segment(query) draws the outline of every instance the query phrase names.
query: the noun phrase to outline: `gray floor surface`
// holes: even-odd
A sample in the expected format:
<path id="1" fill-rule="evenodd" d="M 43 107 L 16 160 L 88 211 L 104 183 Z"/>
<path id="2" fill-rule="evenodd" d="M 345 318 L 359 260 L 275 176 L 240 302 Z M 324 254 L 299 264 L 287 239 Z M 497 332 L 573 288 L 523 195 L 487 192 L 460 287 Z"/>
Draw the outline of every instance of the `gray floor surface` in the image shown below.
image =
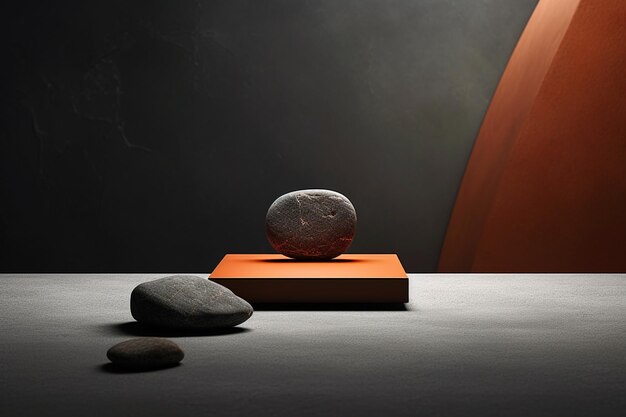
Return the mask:
<path id="1" fill-rule="evenodd" d="M 115 343 L 137 336 L 156 334 L 134 324 L 129 311 L 129 293 L 136 284 L 166 275 L 4 275 L 0 275 L 0 416 L 38 415 L 133 416 L 151 415 L 270 416 L 460 416 L 464 415 L 501 416 L 626 416 L 626 275 L 411 275 L 411 302 L 401 309 L 386 305 L 382 310 L 345 306 L 299 308 L 274 306 L 258 311 L 236 331 L 191 335 L 157 332 L 179 343 L 186 353 L 182 366 L 146 373 L 114 373 L 106 364 L 106 350 Z"/>

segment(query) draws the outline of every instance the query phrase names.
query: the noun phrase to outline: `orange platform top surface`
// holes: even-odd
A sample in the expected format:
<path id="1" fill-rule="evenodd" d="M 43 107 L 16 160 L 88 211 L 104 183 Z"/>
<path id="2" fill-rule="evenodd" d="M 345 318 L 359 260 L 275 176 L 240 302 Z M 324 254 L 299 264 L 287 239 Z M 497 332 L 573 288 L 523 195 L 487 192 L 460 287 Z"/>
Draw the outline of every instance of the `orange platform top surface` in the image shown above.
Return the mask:
<path id="1" fill-rule="evenodd" d="M 334 259 L 327 261 L 304 261 L 296 260 L 277 254 L 227 254 L 211 274 L 211 278 L 361 278 L 408 278 L 396 254 L 344 254 Z"/>

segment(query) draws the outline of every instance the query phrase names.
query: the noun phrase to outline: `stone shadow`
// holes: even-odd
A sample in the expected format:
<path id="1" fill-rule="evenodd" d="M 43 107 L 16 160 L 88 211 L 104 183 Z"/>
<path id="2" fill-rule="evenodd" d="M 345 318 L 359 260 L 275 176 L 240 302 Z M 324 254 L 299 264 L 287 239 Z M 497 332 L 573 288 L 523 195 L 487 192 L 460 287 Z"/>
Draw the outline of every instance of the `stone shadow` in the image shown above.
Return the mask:
<path id="1" fill-rule="evenodd" d="M 146 368 L 127 368 L 119 366 L 110 362 L 103 364 L 97 366 L 97 370 L 107 373 L 114 374 L 129 374 L 140 373 L 153 372 L 165 370 L 179 367 L 183 364 L 179 363 L 167 366 Z"/>
<path id="2" fill-rule="evenodd" d="M 158 327 L 145 325 L 135 321 L 129 322 L 109 324 L 101 326 L 113 334 L 141 337 L 187 337 L 210 336 L 218 336 L 231 335 L 249 332 L 252 330 L 244 327 L 235 327 L 211 329 L 182 329 Z"/>
<path id="3" fill-rule="evenodd" d="M 366 262 L 366 260 L 358 259 L 330 259 L 332 260 L 324 259 L 317 260 L 313 259 L 302 260 L 296 259 L 285 259 L 279 258 L 281 259 L 263 259 L 257 260 L 257 262 L 272 263 L 292 263 L 296 264 L 309 263 L 313 262 L 314 263 L 330 263 L 328 264 L 337 263 L 349 263 Z"/>

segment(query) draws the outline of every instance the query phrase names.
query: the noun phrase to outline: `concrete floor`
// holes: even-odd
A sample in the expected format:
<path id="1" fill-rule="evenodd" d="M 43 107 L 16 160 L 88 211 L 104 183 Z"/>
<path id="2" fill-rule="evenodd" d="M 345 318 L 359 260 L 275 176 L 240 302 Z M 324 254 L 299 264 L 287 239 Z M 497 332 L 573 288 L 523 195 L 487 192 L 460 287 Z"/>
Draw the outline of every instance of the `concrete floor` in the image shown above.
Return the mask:
<path id="1" fill-rule="evenodd" d="M 626 416 L 626 275 L 411 275 L 411 302 L 404 308 L 386 306 L 380 311 L 360 307 L 338 306 L 316 310 L 316 305 L 282 311 L 278 305 L 258 311 L 236 331 L 189 335 L 160 332 L 178 342 L 187 354 L 181 366 L 147 373 L 115 373 L 107 366 L 106 351 L 113 344 L 138 335 L 155 334 L 132 323 L 129 308 L 129 293 L 137 283 L 165 275 L 0 275 L 0 416 L 34 415 L 142 416 L 181 415 L 364 416 L 442 415 L 521 416 Z"/>

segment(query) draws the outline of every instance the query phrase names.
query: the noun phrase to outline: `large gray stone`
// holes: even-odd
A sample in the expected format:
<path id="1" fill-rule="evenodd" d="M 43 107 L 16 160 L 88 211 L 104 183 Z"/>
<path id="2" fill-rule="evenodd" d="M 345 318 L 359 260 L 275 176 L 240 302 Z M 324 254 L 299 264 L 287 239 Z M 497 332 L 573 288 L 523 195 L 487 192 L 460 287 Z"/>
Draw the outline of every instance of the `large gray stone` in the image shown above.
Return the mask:
<path id="1" fill-rule="evenodd" d="M 132 339 L 116 344 L 107 351 L 107 357 L 115 365 L 126 368 L 145 369 L 161 368 L 176 365 L 184 358 L 184 352 L 177 344 L 167 339 L 151 337 L 140 338 Z"/>
<path id="2" fill-rule="evenodd" d="M 350 201 L 343 195 L 334 191 L 319 189 L 310 189 L 291 192 L 281 196 L 270 206 L 266 216 L 266 235 L 272 247 L 278 252 L 291 258 L 307 260 L 321 260 L 330 259 L 340 255 L 350 246 L 354 237 L 357 219 L 354 207 Z"/>
<path id="3" fill-rule="evenodd" d="M 138 322 L 155 326 L 186 329 L 200 329 L 221 328 L 235 326 L 244 322 L 252 315 L 253 309 L 250 304 L 226 288 L 216 283 L 200 277 L 183 275 L 171 276 L 140 284 L 131 292 L 131 314 Z"/>

